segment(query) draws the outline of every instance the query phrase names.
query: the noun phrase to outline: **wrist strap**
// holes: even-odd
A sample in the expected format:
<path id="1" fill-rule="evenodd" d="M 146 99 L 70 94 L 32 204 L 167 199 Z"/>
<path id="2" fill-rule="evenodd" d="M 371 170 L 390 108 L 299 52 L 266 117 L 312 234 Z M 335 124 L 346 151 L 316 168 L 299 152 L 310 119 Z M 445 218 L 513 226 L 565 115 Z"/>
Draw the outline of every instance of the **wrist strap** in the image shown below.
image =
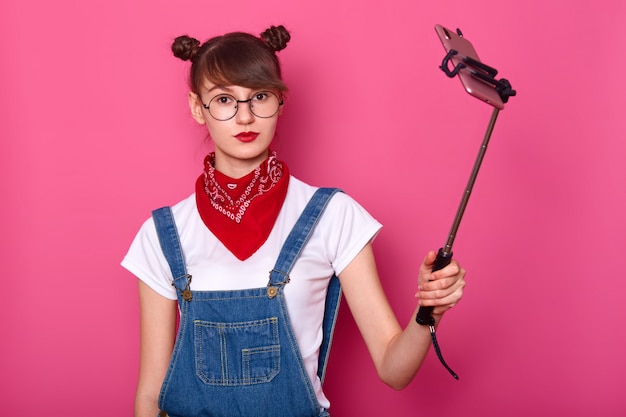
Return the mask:
<path id="1" fill-rule="evenodd" d="M 439 359 L 442 364 L 457 381 L 459 378 L 457 374 L 448 366 L 443 357 L 436 337 L 435 325 L 434 327 L 435 321 L 431 315 L 430 319 L 429 328 L 432 341 L 434 349 Z"/>

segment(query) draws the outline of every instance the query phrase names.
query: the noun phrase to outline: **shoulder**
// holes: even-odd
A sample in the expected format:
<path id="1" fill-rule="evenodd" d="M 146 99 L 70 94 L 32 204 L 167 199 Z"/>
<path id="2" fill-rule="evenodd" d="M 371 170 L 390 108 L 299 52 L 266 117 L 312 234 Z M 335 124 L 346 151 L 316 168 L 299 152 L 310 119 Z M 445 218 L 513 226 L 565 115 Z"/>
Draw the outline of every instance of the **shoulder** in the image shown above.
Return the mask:
<path id="1" fill-rule="evenodd" d="M 160 209 L 171 207 L 171 209 L 175 223 L 178 229 L 182 228 L 188 224 L 190 219 L 193 218 L 193 214 L 195 210 L 195 194 L 193 194 L 172 206 L 163 206 L 153 210 L 151 214 Z M 152 242 L 153 245 L 158 242 L 158 238 L 155 223 L 152 215 L 145 220 L 140 228 L 135 240 L 140 239 L 145 242 Z"/>
<path id="2" fill-rule="evenodd" d="M 330 227 L 335 227 L 346 222 L 370 223 L 379 224 L 363 206 L 347 193 L 340 190 L 333 195 L 325 209 L 325 213 L 320 222 Z M 299 213 L 303 210 L 314 194 L 320 187 L 310 185 L 292 176 L 290 180 L 286 203 Z"/>
<path id="3" fill-rule="evenodd" d="M 371 241 L 378 233 L 382 226 L 370 213 L 353 198 L 345 192 L 336 192 L 326 206 L 324 213 L 319 220 L 305 249 L 304 259 L 313 259 L 322 258 L 324 262 L 331 265 L 335 273 L 339 274 L 351 262 L 367 243 Z M 313 187 L 295 179 L 289 186 L 294 188 L 294 195 L 299 197 L 296 201 L 297 208 L 289 208 L 289 213 L 294 219 L 301 214 L 310 199 L 319 187 Z"/>
<path id="4" fill-rule="evenodd" d="M 195 219 L 199 217 L 197 210 L 195 192 L 189 196 L 175 204 L 170 207 L 176 224 L 179 229 L 183 229 L 189 223 L 195 221 Z M 154 224 L 151 216 L 145 223 L 151 224 L 150 223 Z M 160 208 L 166 208 L 166 206 Z"/>
<path id="5" fill-rule="evenodd" d="M 295 177 L 291 176 L 286 201 L 291 204 L 295 203 L 301 206 L 302 208 L 308 203 L 315 193 L 320 187 L 308 184 L 300 180 Z M 338 192 L 333 195 L 328 205 L 329 209 L 332 205 L 336 209 L 347 208 L 353 206 L 360 206 L 355 200 L 342 190 L 338 188 Z"/>
<path id="6" fill-rule="evenodd" d="M 197 212 L 196 204 L 196 200 L 195 193 L 191 194 L 191 195 L 172 206 L 171 205 L 172 212 L 177 222 L 182 221 L 192 216 Z"/>
<path id="7" fill-rule="evenodd" d="M 169 299 L 176 300 L 176 294 L 171 285 L 172 274 L 169 266 L 163 254 L 158 237 L 154 220 L 151 215 L 143 223 L 122 261 L 122 265 L 159 294 Z M 191 195 L 173 206 L 174 221 L 180 233 L 181 226 L 190 228 L 190 206 L 195 208 L 195 196 Z"/>
<path id="8" fill-rule="evenodd" d="M 289 184 L 286 199 L 286 201 L 293 202 L 302 202 L 306 203 L 314 194 L 318 187 L 313 186 L 306 183 L 293 176 L 289 176 Z"/>

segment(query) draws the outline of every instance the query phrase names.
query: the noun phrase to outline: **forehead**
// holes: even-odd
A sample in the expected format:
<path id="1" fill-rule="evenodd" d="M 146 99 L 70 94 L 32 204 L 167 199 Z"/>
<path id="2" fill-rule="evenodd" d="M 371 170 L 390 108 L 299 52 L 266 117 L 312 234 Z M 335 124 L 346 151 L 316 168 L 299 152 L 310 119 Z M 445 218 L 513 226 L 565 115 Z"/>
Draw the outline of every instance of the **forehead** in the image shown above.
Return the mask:
<path id="1" fill-rule="evenodd" d="M 202 89 L 205 93 L 218 94 L 223 93 L 230 94 L 235 96 L 244 95 L 248 95 L 252 93 L 257 90 L 246 87 L 234 85 L 217 85 L 208 80 L 204 82 Z"/>

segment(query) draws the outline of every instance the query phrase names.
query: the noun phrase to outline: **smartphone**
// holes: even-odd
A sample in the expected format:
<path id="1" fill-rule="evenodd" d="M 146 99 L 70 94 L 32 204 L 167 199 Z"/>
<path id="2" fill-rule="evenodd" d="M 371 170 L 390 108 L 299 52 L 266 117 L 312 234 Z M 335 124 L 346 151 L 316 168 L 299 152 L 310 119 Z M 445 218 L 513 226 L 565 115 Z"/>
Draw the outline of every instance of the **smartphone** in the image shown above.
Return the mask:
<path id="1" fill-rule="evenodd" d="M 481 77 L 485 78 L 494 77 L 496 73 L 489 71 L 494 69 L 487 66 L 481 66 L 481 62 L 471 42 L 461 36 L 455 31 L 449 29 L 441 25 L 437 24 L 435 30 L 446 51 L 455 50 L 458 52 L 450 58 L 450 62 L 455 67 L 459 64 L 468 62 L 472 64 L 465 67 L 458 72 L 458 76 L 465 90 L 471 95 L 499 109 L 504 109 L 504 104 L 494 85 L 480 79 Z"/>

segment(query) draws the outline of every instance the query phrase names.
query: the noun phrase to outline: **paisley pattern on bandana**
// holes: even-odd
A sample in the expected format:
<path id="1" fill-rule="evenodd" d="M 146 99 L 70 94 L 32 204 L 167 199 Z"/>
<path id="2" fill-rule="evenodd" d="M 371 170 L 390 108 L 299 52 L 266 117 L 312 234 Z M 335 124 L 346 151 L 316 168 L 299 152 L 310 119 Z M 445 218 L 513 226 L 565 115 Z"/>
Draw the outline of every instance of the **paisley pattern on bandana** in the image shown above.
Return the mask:
<path id="1" fill-rule="evenodd" d="M 230 179 L 222 174 L 220 180 L 226 181 L 226 187 L 230 192 L 222 187 L 216 177 L 221 175 L 214 167 L 215 155 L 213 152 L 205 158 L 204 164 L 205 168 L 204 173 L 204 190 L 209 199 L 212 206 L 215 209 L 237 223 L 241 223 L 243 217 L 253 200 L 258 197 L 268 192 L 279 182 L 283 175 L 283 164 L 276 157 L 276 152 L 274 152 L 265 161 L 250 174 L 238 180 Z M 239 197 L 235 199 L 232 194 L 241 189 L 241 183 L 249 182 Z"/>
<path id="2" fill-rule="evenodd" d="M 270 156 L 258 167 L 244 177 L 237 179 L 226 176 L 214 168 L 215 156 L 213 152 L 204 159 L 204 172 L 196 180 L 196 203 L 201 219 L 210 231 L 240 260 L 245 260 L 257 251 L 267 239 L 274 225 L 286 196 L 289 179 L 289 172 L 284 162 L 278 160 L 275 152 L 270 152 Z"/>

